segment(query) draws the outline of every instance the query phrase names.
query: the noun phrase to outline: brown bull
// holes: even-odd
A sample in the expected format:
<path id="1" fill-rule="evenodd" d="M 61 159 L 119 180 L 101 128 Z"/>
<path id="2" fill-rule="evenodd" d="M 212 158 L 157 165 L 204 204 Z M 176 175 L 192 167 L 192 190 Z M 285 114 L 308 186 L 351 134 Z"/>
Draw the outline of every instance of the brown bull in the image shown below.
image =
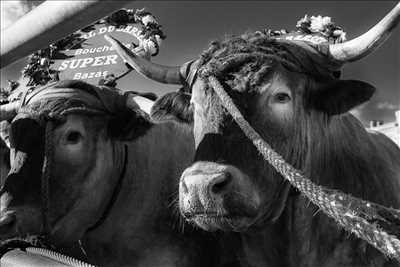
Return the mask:
<path id="1" fill-rule="evenodd" d="M 101 89 L 79 81 L 64 81 L 35 91 L 26 97 L 23 105 L 12 122 L 10 131 L 11 151 L 11 170 L 1 190 L 0 239 L 40 235 L 56 249 L 69 255 L 102 266 L 214 266 L 219 258 L 213 238 L 189 227 L 182 231 L 183 224 L 175 207 L 171 204 L 177 196 L 179 175 L 190 162 L 193 156 L 193 139 L 189 129 L 172 123 L 153 124 L 138 107 L 131 94 L 123 95 L 106 87 Z M 48 131 L 49 122 L 54 127 L 52 131 Z"/>
<path id="2" fill-rule="evenodd" d="M 9 125 L 8 121 L 1 121 L 0 124 L 0 184 L 3 184 L 6 178 L 10 168 L 9 151 L 9 135 L 8 133 L 9 129 Z"/>
<path id="3" fill-rule="evenodd" d="M 384 40 L 399 21 L 400 4 L 378 24 L 367 33 L 351 41 L 333 44 L 327 39 L 322 44 L 311 40 L 321 40 L 321 35 L 315 36 L 300 31 L 291 35 L 273 32 L 257 32 L 213 42 L 198 60 L 186 64 L 181 67 L 164 67 L 147 61 L 130 53 L 114 40 L 109 38 L 124 59 L 141 73 L 152 79 L 167 83 L 183 83 L 191 90 L 164 95 L 153 107 L 152 117 L 159 120 L 170 119 L 193 124 L 196 151 L 194 163 L 182 173 L 179 194 L 179 205 L 181 213 L 188 221 L 207 231 L 240 231 L 241 245 L 235 248 L 238 256 L 246 266 L 298 266 L 398 266 L 394 260 L 390 260 L 365 242 L 348 234 L 295 190 L 268 164 L 262 158 L 254 146 L 244 135 L 224 107 L 207 80 L 211 75 L 217 78 L 249 123 L 286 161 L 300 170 L 315 183 L 390 207 L 400 208 L 400 151 L 394 143 L 381 134 L 367 132 L 359 121 L 347 112 L 352 108 L 370 99 L 376 89 L 372 85 L 360 81 L 339 79 L 342 64 L 356 60 L 368 54 Z M 392 225 L 393 233 L 398 234 L 399 225 Z M 340 42 L 333 34 L 331 39 Z"/>

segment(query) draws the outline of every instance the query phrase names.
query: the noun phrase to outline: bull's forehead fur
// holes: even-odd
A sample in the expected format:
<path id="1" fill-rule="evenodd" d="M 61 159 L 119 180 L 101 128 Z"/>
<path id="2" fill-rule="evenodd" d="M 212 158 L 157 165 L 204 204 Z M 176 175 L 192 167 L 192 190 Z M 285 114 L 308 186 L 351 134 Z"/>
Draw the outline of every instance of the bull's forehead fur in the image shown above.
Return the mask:
<path id="1" fill-rule="evenodd" d="M 330 58 L 320 54 L 316 57 L 316 53 L 297 44 L 278 40 L 256 33 L 251 33 L 227 38 L 225 40 L 212 42 L 208 49 L 204 51 L 199 60 L 199 76 L 205 80 L 211 75 L 216 76 L 219 80 L 227 82 L 233 90 L 241 92 L 250 92 L 266 79 L 270 73 L 274 72 L 278 64 L 283 66 L 286 70 L 304 74 L 312 79 L 323 80 L 328 82 L 337 78 L 340 74 L 338 67 Z"/>
<path id="2" fill-rule="evenodd" d="M 58 115 L 68 109 L 75 107 L 81 107 L 83 112 L 84 108 L 101 111 L 111 114 L 114 114 L 125 108 L 125 98 L 121 91 L 117 89 L 108 87 L 98 87 L 81 81 L 69 80 L 59 82 L 50 84 L 46 86 L 36 89 L 31 93 L 26 95 L 22 101 L 22 107 L 21 111 L 25 112 L 30 111 L 38 112 L 42 113 L 46 112 L 50 112 L 54 115 Z"/>

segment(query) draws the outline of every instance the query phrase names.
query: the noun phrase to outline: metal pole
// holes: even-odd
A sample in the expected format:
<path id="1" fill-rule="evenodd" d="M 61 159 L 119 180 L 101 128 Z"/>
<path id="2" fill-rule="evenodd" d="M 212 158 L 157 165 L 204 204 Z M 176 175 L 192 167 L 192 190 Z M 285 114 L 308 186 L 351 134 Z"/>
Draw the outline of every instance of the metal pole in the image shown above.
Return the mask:
<path id="1" fill-rule="evenodd" d="M 37 7 L 10 26 L 1 32 L 0 61 L 0 69 L 19 59 L 47 46 L 71 33 L 84 27 L 92 23 L 125 6 L 130 0 L 104 1 L 99 0 L 83 1 L 52 1 L 48 0 Z"/>

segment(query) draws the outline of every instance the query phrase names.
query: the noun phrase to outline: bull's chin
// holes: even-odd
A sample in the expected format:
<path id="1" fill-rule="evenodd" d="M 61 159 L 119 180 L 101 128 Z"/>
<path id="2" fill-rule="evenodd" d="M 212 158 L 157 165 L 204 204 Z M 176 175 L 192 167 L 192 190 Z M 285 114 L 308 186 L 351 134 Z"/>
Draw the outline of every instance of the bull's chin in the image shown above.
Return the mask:
<path id="1" fill-rule="evenodd" d="M 219 230 L 223 231 L 227 231 L 242 232 L 246 230 L 251 226 L 255 219 L 249 217 L 239 216 L 225 216 L 210 214 L 196 214 L 188 220 L 193 223 L 197 226 L 206 231 L 213 232 Z"/>

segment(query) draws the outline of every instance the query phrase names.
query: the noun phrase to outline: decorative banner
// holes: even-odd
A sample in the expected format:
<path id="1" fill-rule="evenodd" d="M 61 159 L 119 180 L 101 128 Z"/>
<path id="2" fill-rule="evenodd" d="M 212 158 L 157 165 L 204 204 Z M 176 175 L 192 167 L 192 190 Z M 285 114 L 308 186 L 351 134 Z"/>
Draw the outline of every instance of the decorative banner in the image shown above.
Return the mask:
<path id="1" fill-rule="evenodd" d="M 32 86 L 43 85 L 49 82 L 53 81 L 69 79 L 84 80 L 89 83 L 94 84 L 103 84 L 111 86 L 115 86 L 118 78 L 126 73 L 129 69 L 118 55 L 104 38 L 104 34 L 109 34 L 122 42 L 129 48 L 133 50 L 138 47 L 142 48 L 148 56 L 154 56 L 158 54 L 161 40 L 165 38 L 160 26 L 155 19 L 149 12 L 143 10 L 129 10 L 123 9 L 114 13 L 110 16 L 74 33 L 42 50 L 40 50 L 30 56 L 28 60 L 28 64 L 23 71 L 23 76 L 29 78 L 26 86 Z"/>
<path id="2" fill-rule="evenodd" d="M 143 30 L 142 25 L 136 24 L 126 25 L 118 28 L 114 26 L 105 24 L 96 24 L 90 32 L 86 33 L 80 33 L 78 38 L 82 38 L 82 42 L 77 44 L 72 49 L 58 51 L 57 56 L 52 58 L 50 62 L 51 68 L 59 73 L 59 80 L 71 79 L 86 80 L 90 83 L 97 85 L 100 79 L 104 79 L 109 75 L 113 75 L 116 77 L 128 70 L 121 59 L 104 38 L 104 34 L 110 34 L 125 44 L 128 48 L 132 49 L 139 45 L 137 34 Z"/>

